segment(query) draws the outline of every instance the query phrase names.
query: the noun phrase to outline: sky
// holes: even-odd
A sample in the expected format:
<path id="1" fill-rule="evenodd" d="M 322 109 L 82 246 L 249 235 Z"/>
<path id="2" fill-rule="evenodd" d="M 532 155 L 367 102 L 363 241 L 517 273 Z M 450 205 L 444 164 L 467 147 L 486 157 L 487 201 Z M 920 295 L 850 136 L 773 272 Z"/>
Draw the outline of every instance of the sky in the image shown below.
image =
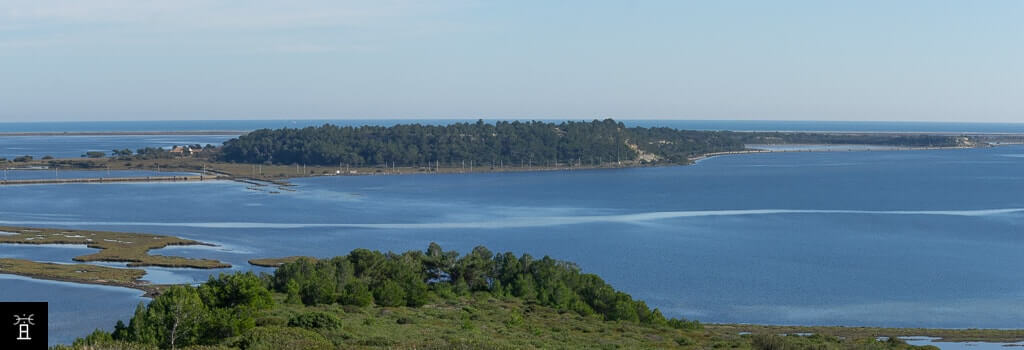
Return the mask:
<path id="1" fill-rule="evenodd" d="M 1024 0 L 797 1 L 671 0 L 619 1 L 324 0 L 320 1 L 218 0 L 0 0 L 0 122 L 188 119 L 561 118 L 904 121 L 1024 122 Z"/>

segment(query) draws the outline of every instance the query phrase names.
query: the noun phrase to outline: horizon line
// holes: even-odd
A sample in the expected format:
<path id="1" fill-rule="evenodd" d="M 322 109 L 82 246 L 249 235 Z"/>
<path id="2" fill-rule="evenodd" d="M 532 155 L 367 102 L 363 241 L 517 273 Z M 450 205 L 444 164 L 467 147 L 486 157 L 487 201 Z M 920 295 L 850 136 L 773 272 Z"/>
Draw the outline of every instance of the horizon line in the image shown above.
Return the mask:
<path id="1" fill-rule="evenodd" d="M 442 120 L 474 121 L 478 120 L 493 121 L 586 121 L 612 119 L 618 121 L 681 121 L 704 122 L 799 122 L 822 123 L 923 123 L 956 124 L 1024 124 L 1024 122 L 1004 121 L 947 121 L 925 120 L 825 120 L 803 119 L 700 119 L 678 118 L 641 118 L 625 117 L 621 118 L 609 117 L 563 118 L 520 118 L 514 117 L 510 118 L 498 117 L 386 117 L 382 118 L 281 118 L 227 119 L 166 119 L 144 120 L 52 120 L 30 121 L 12 121 L 0 120 L 0 124 L 13 124 L 18 123 L 27 124 L 64 123 L 117 123 L 122 122 L 126 123 L 139 122 L 229 122 L 234 121 L 238 122 L 251 121 L 343 121 L 394 120 L 401 121 Z"/>

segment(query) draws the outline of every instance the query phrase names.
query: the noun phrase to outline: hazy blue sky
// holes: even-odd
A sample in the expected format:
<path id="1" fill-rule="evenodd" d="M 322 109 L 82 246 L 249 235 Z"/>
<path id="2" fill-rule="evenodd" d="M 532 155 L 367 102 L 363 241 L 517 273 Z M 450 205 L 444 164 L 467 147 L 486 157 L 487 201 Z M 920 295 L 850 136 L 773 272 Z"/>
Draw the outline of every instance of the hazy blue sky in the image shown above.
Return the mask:
<path id="1" fill-rule="evenodd" d="M 1024 122 L 1024 0 L 812 1 L 594 1 L 448 1 L 444 0 L 294 1 L 1 0 L 0 5 L 0 121 L 85 120 L 355 118 L 547 118 L 881 120 L 978 121 Z"/>

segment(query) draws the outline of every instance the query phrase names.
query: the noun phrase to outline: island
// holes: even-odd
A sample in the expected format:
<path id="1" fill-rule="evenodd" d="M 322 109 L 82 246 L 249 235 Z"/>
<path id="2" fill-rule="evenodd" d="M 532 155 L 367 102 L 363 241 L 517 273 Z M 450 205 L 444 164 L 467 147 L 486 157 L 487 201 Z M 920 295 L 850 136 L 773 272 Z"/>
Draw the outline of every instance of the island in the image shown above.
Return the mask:
<path id="1" fill-rule="evenodd" d="M 270 192 L 288 191 L 288 178 L 328 175 L 332 176 L 537 171 L 554 171 L 693 164 L 697 160 L 717 155 L 772 152 L 746 148 L 751 144 L 881 145 L 899 149 L 928 149 L 977 147 L 1004 141 L 1017 141 L 1016 136 L 901 133 L 748 132 L 683 130 L 661 127 L 629 127 L 610 118 L 605 120 L 552 122 L 534 121 L 463 122 L 443 125 L 400 124 L 387 127 L 377 126 L 343 127 L 327 124 L 318 127 L 262 129 L 242 134 L 219 145 L 181 145 L 170 149 L 151 147 L 117 150 L 88 157 L 59 159 L 27 155 L 9 160 L 0 158 L 0 167 L 20 169 L 145 170 L 198 173 L 202 175 L 169 178 L 150 177 L 141 179 L 98 178 L 73 180 L 79 182 L 152 181 L 200 181 L 215 180 L 262 181 L 282 186 Z M 6 184 L 67 183 L 66 179 L 7 181 Z M 253 183 L 256 189 L 267 184 Z"/>

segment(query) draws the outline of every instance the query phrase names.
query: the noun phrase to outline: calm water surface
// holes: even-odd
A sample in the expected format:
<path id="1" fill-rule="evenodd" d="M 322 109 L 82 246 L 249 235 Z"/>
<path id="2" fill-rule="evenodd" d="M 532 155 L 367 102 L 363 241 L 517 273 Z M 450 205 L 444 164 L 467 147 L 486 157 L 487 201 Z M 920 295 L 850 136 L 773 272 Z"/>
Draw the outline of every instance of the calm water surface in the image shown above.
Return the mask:
<path id="1" fill-rule="evenodd" d="M 669 315 L 717 322 L 914 327 L 1024 328 L 1024 262 L 1020 257 L 1024 240 L 1024 147 L 1010 146 L 997 148 L 930 151 L 800 152 L 713 157 L 694 166 L 564 172 L 303 178 L 294 180 L 297 191 L 273 194 L 233 182 L 26 186 L 0 186 L 0 224 L 99 229 L 161 233 L 216 243 L 218 247 L 172 247 L 154 253 L 221 259 L 245 270 L 249 258 L 296 255 L 335 256 L 360 248 L 399 251 L 425 248 L 431 240 L 464 253 L 481 244 L 495 251 L 512 251 L 573 261 Z M 77 295 L 79 288 L 34 294 L 31 279 L 1 279 L 4 299 L 82 300 L 74 304 L 51 304 L 51 311 L 67 308 L 99 315 L 91 321 L 62 328 L 55 333 L 65 342 L 99 327 L 108 329 L 131 313 L 139 294 L 96 290 L 108 301 L 124 301 L 124 310 Z M 164 269 L 147 278 L 202 282 L 211 271 Z M 26 248 L 0 246 L 0 254 L 26 256 Z M 67 250 L 44 254 L 49 259 L 61 259 L 79 253 Z"/>

